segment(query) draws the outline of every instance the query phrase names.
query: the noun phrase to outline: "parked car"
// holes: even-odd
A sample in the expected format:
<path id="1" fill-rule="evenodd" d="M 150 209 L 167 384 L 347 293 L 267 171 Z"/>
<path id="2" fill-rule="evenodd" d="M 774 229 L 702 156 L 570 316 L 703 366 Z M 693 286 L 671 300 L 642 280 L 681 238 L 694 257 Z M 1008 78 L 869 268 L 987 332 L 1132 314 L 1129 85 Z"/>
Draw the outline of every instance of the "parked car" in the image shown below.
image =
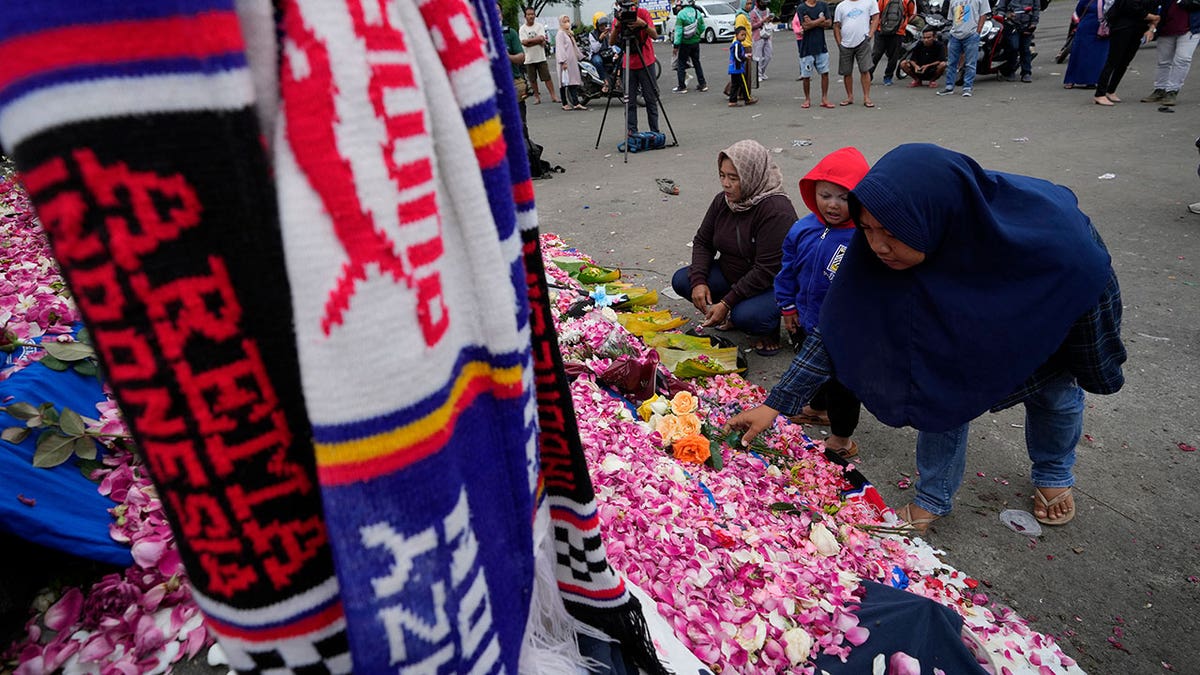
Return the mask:
<path id="1" fill-rule="evenodd" d="M 734 6 L 724 0 L 697 0 L 696 7 L 704 14 L 706 27 L 703 38 L 706 43 L 713 43 L 719 41 L 731 41 L 734 34 L 734 22 L 737 10 Z"/>

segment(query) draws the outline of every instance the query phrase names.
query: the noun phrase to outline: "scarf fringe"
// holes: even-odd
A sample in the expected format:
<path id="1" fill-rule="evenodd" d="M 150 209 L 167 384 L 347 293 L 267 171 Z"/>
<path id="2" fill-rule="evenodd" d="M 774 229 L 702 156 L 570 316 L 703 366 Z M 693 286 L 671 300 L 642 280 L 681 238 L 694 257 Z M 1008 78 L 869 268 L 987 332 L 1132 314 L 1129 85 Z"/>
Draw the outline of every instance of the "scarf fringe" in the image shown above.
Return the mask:
<path id="1" fill-rule="evenodd" d="M 568 611 L 559 592 L 556 577 L 556 559 L 548 509 L 543 504 L 534 523 L 534 575 L 527 624 L 519 662 L 519 675 L 560 675 L 564 673 L 595 672 L 599 664 L 593 659 L 582 656 L 575 634 L 582 632 L 602 640 L 612 639 L 580 623 Z"/>
<path id="2" fill-rule="evenodd" d="M 662 664 L 659 659 L 639 601 L 630 594 L 629 601 L 617 609 L 605 610 L 574 603 L 568 603 L 570 612 L 582 622 L 605 633 L 608 639 L 619 642 L 624 657 L 627 662 L 632 661 L 647 675 L 673 675 L 672 671 Z"/>

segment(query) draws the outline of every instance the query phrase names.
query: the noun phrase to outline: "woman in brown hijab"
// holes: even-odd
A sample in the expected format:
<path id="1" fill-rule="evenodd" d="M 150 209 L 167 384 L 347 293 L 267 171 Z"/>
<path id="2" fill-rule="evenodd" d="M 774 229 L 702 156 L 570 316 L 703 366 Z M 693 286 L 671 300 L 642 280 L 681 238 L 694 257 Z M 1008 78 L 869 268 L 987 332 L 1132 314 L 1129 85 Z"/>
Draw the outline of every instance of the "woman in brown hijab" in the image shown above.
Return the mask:
<path id="1" fill-rule="evenodd" d="M 718 154 L 718 175 L 723 189 L 714 198 L 694 238 L 691 265 L 677 271 L 672 280 L 674 291 L 691 301 L 704 316 L 703 326 L 727 330 L 736 328 L 750 334 L 754 338 L 753 346 L 760 355 L 768 356 L 779 352 L 780 316 L 773 290 L 774 278 L 781 268 L 782 244 L 797 215 L 782 185 L 782 175 L 765 147 L 753 140 L 742 140 Z"/>

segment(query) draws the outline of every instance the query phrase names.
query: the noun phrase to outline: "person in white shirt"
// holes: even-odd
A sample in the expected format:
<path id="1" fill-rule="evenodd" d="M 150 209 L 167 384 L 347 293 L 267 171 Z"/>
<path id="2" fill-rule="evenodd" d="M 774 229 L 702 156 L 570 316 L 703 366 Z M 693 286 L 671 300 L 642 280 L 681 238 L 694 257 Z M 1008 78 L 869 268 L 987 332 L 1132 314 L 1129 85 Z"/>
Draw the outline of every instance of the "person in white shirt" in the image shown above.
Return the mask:
<path id="1" fill-rule="evenodd" d="M 538 86 L 539 79 L 544 83 L 553 103 L 558 101 L 555 94 L 547 59 L 546 49 L 549 43 L 545 26 L 536 21 L 536 12 L 531 6 L 524 9 L 525 23 L 519 27 L 519 37 L 525 53 L 525 67 L 528 82 L 531 88 L 535 104 L 541 104 L 541 98 Z"/>
<path id="2" fill-rule="evenodd" d="M 834 38 L 839 47 L 839 73 L 843 78 L 846 93 L 846 97 L 839 105 L 846 106 L 853 104 L 853 73 L 856 63 L 860 76 L 864 105 L 869 108 L 875 107 L 870 98 L 870 72 L 872 65 L 872 37 L 878 28 L 879 18 L 879 8 L 877 3 L 872 0 L 843 0 L 836 5 L 833 21 Z"/>

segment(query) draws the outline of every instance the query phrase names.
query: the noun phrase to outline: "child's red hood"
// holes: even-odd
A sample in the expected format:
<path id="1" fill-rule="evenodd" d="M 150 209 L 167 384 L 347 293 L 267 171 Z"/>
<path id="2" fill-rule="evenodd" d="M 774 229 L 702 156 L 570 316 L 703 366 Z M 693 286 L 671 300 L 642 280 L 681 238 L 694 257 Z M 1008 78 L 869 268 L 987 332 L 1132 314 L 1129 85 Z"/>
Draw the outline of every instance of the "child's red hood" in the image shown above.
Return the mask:
<path id="1" fill-rule="evenodd" d="M 864 156 L 855 147 L 845 147 L 831 153 L 825 157 L 799 181 L 799 190 L 805 204 L 811 212 L 824 222 L 819 211 L 815 198 L 815 184 L 819 181 L 828 181 L 850 190 L 854 189 L 858 183 L 869 171 L 869 166 Z M 841 227 L 852 227 L 856 225 L 848 219 Z"/>

